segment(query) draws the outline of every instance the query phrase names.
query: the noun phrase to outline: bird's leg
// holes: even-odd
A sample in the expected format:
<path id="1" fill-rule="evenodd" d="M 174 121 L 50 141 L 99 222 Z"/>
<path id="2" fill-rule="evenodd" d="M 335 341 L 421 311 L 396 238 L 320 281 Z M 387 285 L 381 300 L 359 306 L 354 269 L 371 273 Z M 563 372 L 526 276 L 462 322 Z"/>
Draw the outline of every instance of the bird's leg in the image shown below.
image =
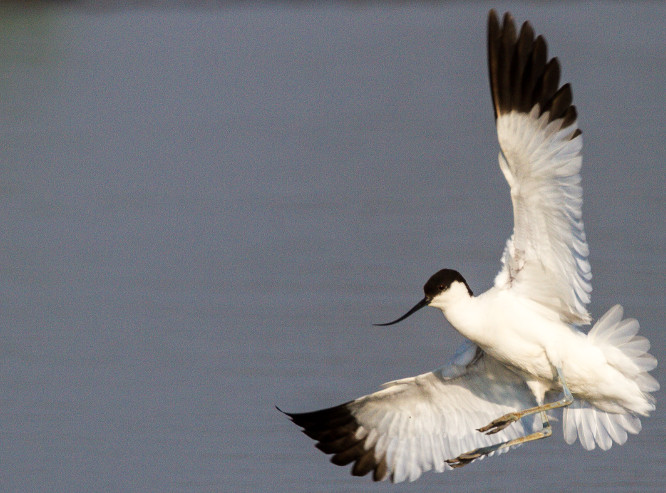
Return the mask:
<path id="1" fill-rule="evenodd" d="M 483 432 L 489 435 L 496 433 L 502 430 L 512 423 L 525 416 L 540 412 L 567 406 L 573 402 L 573 397 L 565 382 L 560 368 L 556 367 L 557 374 L 563 390 L 564 397 L 558 401 L 543 405 L 538 406 L 521 411 L 509 413 L 493 421 L 487 425 L 477 430 Z"/>
<path id="2" fill-rule="evenodd" d="M 553 433 L 545 411 L 541 411 L 542 429 L 529 435 L 490 446 L 479 448 L 461 455 L 454 459 L 449 459 L 444 461 L 453 468 L 458 468 L 464 466 L 478 458 L 490 454 L 495 451 L 519 445 L 527 442 L 549 437 Z"/>

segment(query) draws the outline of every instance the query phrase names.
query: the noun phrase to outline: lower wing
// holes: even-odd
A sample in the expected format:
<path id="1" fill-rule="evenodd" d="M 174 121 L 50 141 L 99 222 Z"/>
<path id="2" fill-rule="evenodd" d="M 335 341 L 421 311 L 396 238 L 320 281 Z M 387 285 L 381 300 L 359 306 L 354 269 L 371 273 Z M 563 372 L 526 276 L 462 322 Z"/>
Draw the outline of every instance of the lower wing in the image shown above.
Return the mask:
<path id="1" fill-rule="evenodd" d="M 294 414 L 286 413 L 311 438 L 317 441 L 316 446 L 326 454 L 334 454 L 330 462 L 341 466 L 353 463 L 352 474 L 360 476 L 373 472 L 373 480 L 379 481 L 389 478 L 394 482 L 417 479 L 422 473 L 433 469 L 439 472 L 450 468 L 446 461 L 470 450 L 506 441 L 536 431 L 534 417 L 526 418 L 493 435 L 486 435 L 476 430 L 492 420 L 507 413 L 535 406 L 537 401 L 523 379 L 470 342 L 466 342 L 449 365 L 438 370 L 384 384 L 382 390 L 335 407 L 307 413 Z"/>

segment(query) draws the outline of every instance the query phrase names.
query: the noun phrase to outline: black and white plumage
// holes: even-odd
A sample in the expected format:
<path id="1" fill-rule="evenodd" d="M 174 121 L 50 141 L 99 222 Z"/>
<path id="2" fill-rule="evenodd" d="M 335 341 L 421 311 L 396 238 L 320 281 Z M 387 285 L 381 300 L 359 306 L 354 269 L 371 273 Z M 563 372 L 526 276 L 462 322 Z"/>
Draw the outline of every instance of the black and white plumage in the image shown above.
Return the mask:
<path id="1" fill-rule="evenodd" d="M 325 453 L 334 454 L 330 461 L 337 465 L 353 464 L 351 474 L 361 476 L 371 473 L 374 481 L 389 479 L 394 482 L 417 479 L 424 471 L 434 470 L 440 472 L 452 467 L 445 461 L 467 451 L 523 436 L 537 429 L 537 424 L 531 416 L 493 435 L 486 435 L 475 430 L 493 419 L 506 413 L 535 406 L 536 400 L 524 380 L 484 353 L 474 343 L 466 342 L 448 365 L 432 372 L 386 383 L 380 391 L 335 407 L 314 412 L 297 414 L 287 413 L 294 423 L 302 427 L 305 434 L 318 442 L 316 446 Z"/>
<path id="2" fill-rule="evenodd" d="M 488 67 L 500 150 L 499 165 L 510 187 L 514 214 L 514 231 L 505 248 L 501 268 L 493 288 L 475 297 L 461 274 L 448 268 L 433 274 L 424 287 L 424 298 L 395 324 L 425 306 L 440 308 L 452 326 L 468 339 L 448 365 L 432 372 L 388 383 L 379 391 L 326 410 L 287 414 L 338 465 L 352 464 L 352 475 L 372 474 L 373 480 L 413 481 L 426 471 L 460 467 L 476 459 L 506 451 L 525 442 L 550 436 L 551 430 L 546 411 L 564 407 L 563 428 L 567 444 L 579 439 L 585 449 L 625 443 L 628 433 L 640 432 L 640 419 L 655 408 L 651 393 L 660 387 L 650 373 L 657 361 L 649 352 L 649 342 L 638 334 L 638 321 L 624 318 L 619 304 L 602 316 L 587 335 L 577 328 L 591 321 L 586 308 L 591 290 L 591 273 L 581 212 L 582 196 L 580 177 L 582 138 L 569 84 L 559 85 L 560 69 L 557 59 L 548 60 L 545 40 L 526 22 L 517 33 L 512 17 L 507 13 L 501 23 L 493 10 L 488 19 Z"/>
<path id="3" fill-rule="evenodd" d="M 496 15 L 491 11 L 488 23 L 488 60 L 490 84 L 495 113 L 500 152 L 500 168 L 510 186 L 514 213 L 514 233 L 507 243 L 502 260 L 504 268 L 497 276 L 495 284 L 499 287 L 516 286 L 527 296 L 558 309 L 564 322 L 589 323 L 591 319 L 584 305 L 590 302 L 591 270 L 588 260 L 589 253 L 582 221 L 582 190 L 580 179 L 582 137 L 577 125 L 577 116 L 569 83 L 559 87 L 560 67 L 557 58 L 547 59 L 546 43 L 542 36 L 534 37 L 534 30 L 526 21 L 517 35 L 512 18 L 507 13 L 501 26 Z"/>

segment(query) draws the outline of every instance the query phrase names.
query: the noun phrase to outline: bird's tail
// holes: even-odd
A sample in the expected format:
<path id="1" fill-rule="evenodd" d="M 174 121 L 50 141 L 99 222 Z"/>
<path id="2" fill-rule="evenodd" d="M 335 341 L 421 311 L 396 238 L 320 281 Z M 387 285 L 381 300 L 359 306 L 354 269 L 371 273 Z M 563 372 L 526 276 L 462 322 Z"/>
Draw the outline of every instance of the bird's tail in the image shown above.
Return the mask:
<path id="1" fill-rule="evenodd" d="M 659 383 L 648 373 L 657 366 L 657 359 L 648 352 L 650 345 L 647 339 L 638 335 L 639 323 L 634 319 L 622 320 L 623 310 L 620 305 L 615 305 L 599 319 L 587 336 L 596 345 L 602 348 L 609 364 L 638 386 L 642 398 L 634 408 L 615 413 L 599 409 L 587 401 L 578 399 L 564 410 L 563 420 L 565 441 L 569 444 L 575 443 L 577 436 L 585 449 L 590 450 L 594 449 L 596 443 L 603 450 L 609 449 L 614 441 L 621 445 L 627 441 L 627 432 L 635 434 L 641 430 L 641 423 L 637 414 L 646 415 L 655 408 L 655 399 L 650 393 L 659 389 Z"/>

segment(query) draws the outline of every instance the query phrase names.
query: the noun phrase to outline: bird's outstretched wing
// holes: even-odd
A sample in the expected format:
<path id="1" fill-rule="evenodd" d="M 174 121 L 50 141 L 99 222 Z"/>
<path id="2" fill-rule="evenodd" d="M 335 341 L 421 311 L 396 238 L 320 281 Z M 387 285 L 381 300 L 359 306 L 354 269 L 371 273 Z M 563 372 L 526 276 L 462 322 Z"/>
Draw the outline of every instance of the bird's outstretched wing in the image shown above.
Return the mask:
<path id="1" fill-rule="evenodd" d="M 445 461 L 475 449 L 522 436 L 538 429 L 533 416 L 517 422 L 494 435 L 486 435 L 476 430 L 499 416 L 536 405 L 536 400 L 523 379 L 480 350 L 476 345 L 466 341 L 448 365 L 438 370 L 413 377 L 387 383 L 382 390 L 335 407 L 307 413 L 287 414 L 310 437 L 318 442 L 316 446 L 325 453 L 334 454 L 331 460 L 334 464 L 343 465 L 354 463 L 351 474 L 362 476 L 372 471 L 374 481 L 380 481 L 389 478 L 394 482 L 417 479 L 423 472 L 433 469 L 439 472 L 451 468 Z"/>
<path id="2" fill-rule="evenodd" d="M 533 28 L 526 21 L 518 34 L 512 18 L 507 12 L 501 25 L 495 11 L 490 11 L 488 25 L 488 59 L 491 90 L 501 151 L 499 157 L 500 168 L 510 186 L 514 215 L 514 231 L 507 243 L 502 260 L 504 266 L 494 282 L 497 287 L 518 290 L 522 295 L 539 302 L 558 312 L 563 321 L 578 324 L 589 323 L 590 318 L 585 306 L 590 302 L 591 276 L 586 239 L 581 215 L 582 191 L 580 180 L 582 137 L 577 125 L 577 115 L 569 83 L 559 87 L 560 68 L 556 57 L 548 61 L 546 43 L 541 35 L 535 38 Z"/>

